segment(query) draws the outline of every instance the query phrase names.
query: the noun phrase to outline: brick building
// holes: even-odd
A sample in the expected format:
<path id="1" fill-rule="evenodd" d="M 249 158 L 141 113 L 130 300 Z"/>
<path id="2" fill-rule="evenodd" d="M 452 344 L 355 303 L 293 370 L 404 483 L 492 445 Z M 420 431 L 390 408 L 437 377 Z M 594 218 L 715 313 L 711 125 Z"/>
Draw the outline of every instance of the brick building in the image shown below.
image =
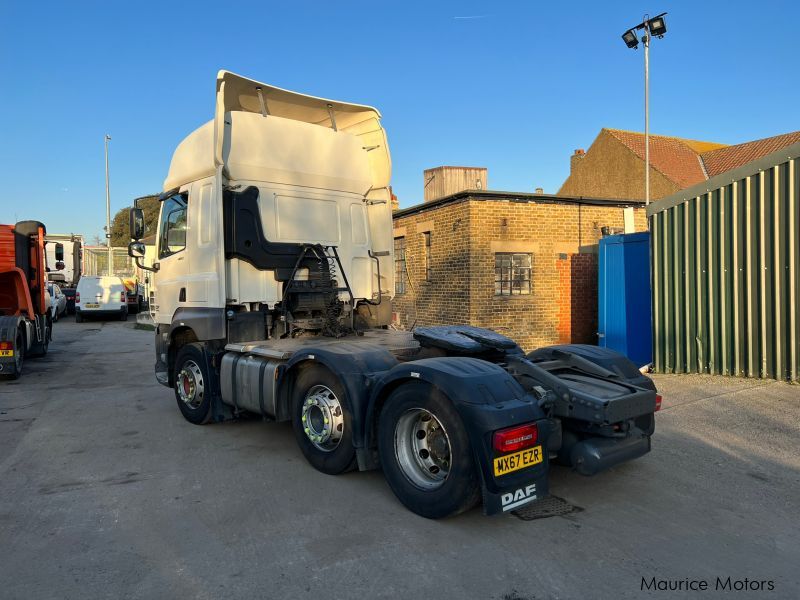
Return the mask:
<path id="1" fill-rule="evenodd" d="M 695 185 L 723 172 L 733 169 L 800 141 L 800 131 L 730 146 L 723 144 L 650 134 L 650 173 L 651 199 L 659 199 Z M 571 158 L 570 174 L 558 192 L 558 195 L 640 199 L 644 198 L 645 150 L 644 133 L 603 128 L 587 152 L 577 149 Z"/>
<path id="2" fill-rule="evenodd" d="M 597 243 L 603 232 L 641 231 L 647 227 L 642 201 L 579 198 L 536 194 L 469 190 L 394 212 L 396 294 L 393 303 L 395 322 L 404 329 L 415 325 L 466 324 L 490 328 L 515 339 L 527 350 L 547 344 L 576 342 L 596 343 L 597 301 Z"/>

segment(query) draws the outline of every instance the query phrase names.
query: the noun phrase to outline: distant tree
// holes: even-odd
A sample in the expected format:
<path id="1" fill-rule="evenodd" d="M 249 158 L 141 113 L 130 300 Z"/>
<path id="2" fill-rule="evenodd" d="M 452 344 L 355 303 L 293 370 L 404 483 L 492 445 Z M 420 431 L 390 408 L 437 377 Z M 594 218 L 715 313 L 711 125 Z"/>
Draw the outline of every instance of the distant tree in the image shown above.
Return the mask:
<path id="1" fill-rule="evenodd" d="M 129 206 L 119 210 L 113 217 L 111 228 L 111 245 L 115 247 L 127 246 L 130 240 L 129 231 Z M 137 200 L 138 206 L 143 209 L 145 225 L 145 236 L 149 236 L 156 233 L 160 203 L 157 195 L 141 197 Z"/>

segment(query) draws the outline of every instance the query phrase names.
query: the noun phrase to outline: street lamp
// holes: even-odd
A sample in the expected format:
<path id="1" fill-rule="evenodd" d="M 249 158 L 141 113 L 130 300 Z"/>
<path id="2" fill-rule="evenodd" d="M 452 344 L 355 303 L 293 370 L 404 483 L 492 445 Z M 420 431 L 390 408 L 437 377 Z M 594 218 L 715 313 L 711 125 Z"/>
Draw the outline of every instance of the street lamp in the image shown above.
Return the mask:
<path id="1" fill-rule="evenodd" d="M 637 32 L 642 29 L 641 42 L 644 46 L 645 92 L 645 196 L 646 205 L 649 205 L 650 197 L 650 169 L 649 146 L 649 52 L 650 42 L 653 36 L 660 38 L 666 33 L 667 29 L 664 16 L 668 13 L 664 12 L 652 18 L 645 14 L 643 22 L 626 31 L 621 37 L 628 48 L 637 49 L 640 42 Z"/>
<path id="2" fill-rule="evenodd" d="M 109 168 L 108 153 L 108 143 L 111 139 L 110 135 L 106 134 L 104 139 L 105 145 L 105 166 L 106 188 L 106 209 L 107 213 L 106 234 L 108 261 L 108 275 L 113 276 L 113 253 L 111 245 L 111 231 L 110 208 Z"/>

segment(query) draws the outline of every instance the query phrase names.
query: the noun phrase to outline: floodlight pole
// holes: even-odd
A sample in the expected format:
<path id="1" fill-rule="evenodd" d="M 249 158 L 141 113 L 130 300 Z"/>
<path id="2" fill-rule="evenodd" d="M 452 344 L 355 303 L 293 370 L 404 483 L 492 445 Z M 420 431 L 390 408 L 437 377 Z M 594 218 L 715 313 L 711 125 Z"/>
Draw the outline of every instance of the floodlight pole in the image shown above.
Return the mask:
<path id="1" fill-rule="evenodd" d="M 107 133 L 104 140 L 105 142 L 105 166 L 106 188 L 106 206 L 107 216 L 106 235 L 108 259 L 108 275 L 113 276 L 113 253 L 111 245 L 111 230 L 110 207 L 109 169 L 108 152 L 108 143 L 111 138 Z"/>
<path id="2" fill-rule="evenodd" d="M 642 38 L 644 46 L 644 76 L 645 82 L 644 86 L 645 108 L 645 201 L 647 207 L 650 201 L 650 159 L 649 136 L 649 58 L 650 36 L 649 30 L 646 25 L 645 32 Z"/>

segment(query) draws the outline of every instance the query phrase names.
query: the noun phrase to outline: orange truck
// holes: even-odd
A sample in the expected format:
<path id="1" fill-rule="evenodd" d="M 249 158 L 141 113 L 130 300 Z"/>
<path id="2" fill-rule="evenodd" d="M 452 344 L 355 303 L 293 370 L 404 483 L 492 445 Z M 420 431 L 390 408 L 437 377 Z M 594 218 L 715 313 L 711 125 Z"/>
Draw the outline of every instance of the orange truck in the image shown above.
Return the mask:
<path id="1" fill-rule="evenodd" d="M 39 221 L 22 221 L 12 225 L 0 225 L 0 377 L 16 379 L 22 373 L 24 358 L 31 356 L 42 356 L 46 354 L 52 335 L 52 323 L 50 314 L 50 298 L 46 286 L 47 272 L 45 248 L 46 227 Z"/>

